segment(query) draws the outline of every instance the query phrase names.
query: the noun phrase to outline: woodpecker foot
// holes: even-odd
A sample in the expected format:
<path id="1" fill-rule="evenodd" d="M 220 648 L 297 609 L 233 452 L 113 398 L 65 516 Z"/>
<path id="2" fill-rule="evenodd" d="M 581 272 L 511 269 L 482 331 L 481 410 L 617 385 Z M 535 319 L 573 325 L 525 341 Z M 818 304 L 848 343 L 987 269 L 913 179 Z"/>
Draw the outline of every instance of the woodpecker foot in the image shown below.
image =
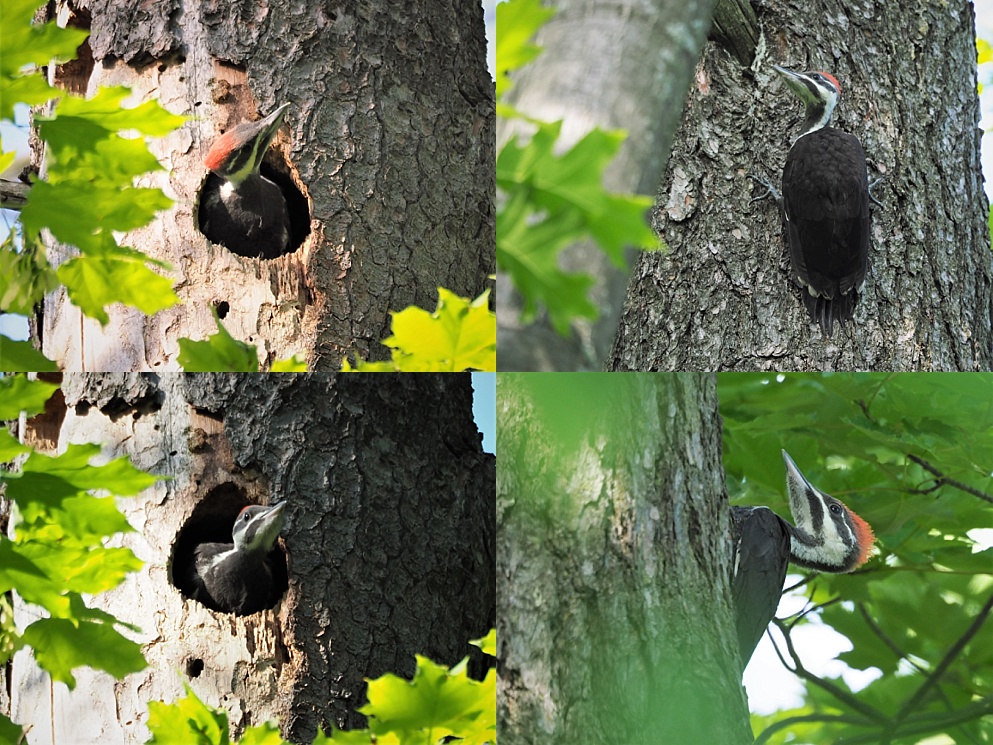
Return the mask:
<path id="1" fill-rule="evenodd" d="M 882 210 L 884 209 L 884 205 L 873 195 L 872 191 L 873 187 L 878 184 L 886 178 L 885 176 L 881 176 L 868 185 L 868 195 L 871 201 L 874 203 Z"/>
<path id="2" fill-rule="evenodd" d="M 782 201 L 782 196 L 771 182 L 759 176 L 751 175 L 750 173 L 749 178 L 758 184 L 765 187 L 766 191 L 762 194 L 751 199 L 750 204 L 767 198 L 771 195 L 779 205 Z"/>

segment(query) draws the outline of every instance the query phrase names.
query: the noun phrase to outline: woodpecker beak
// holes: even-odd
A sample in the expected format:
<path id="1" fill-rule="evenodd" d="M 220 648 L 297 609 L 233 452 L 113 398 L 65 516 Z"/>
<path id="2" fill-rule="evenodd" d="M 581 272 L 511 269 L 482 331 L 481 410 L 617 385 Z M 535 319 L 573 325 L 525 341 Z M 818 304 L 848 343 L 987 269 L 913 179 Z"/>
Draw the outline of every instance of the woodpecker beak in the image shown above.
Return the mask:
<path id="1" fill-rule="evenodd" d="M 839 500 L 817 489 L 804 476 L 784 449 L 782 453 L 787 469 L 787 483 L 790 505 L 795 524 L 791 546 L 794 563 L 827 572 L 850 572 L 868 560 L 875 539 L 871 527 Z"/>
<path id="2" fill-rule="evenodd" d="M 816 104 L 819 100 L 811 91 L 805 75 L 772 64 L 772 68 L 782 75 L 789 89 L 802 101 L 806 104 Z"/>
<path id="3" fill-rule="evenodd" d="M 288 102 L 275 110 L 265 118 L 256 123 L 259 131 L 258 138 L 266 143 L 270 142 L 281 125 L 286 112 L 290 105 Z"/>
<path id="4" fill-rule="evenodd" d="M 263 157 L 280 126 L 290 104 L 284 104 L 260 121 L 241 124 L 217 138 L 204 160 L 204 165 L 211 171 L 237 185 L 253 173 L 257 174 Z"/>
<path id="5" fill-rule="evenodd" d="M 246 530 L 249 546 L 256 548 L 263 548 L 268 552 L 275 543 L 282 529 L 284 523 L 283 516 L 283 510 L 286 503 L 282 502 L 256 514 Z"/>
<path id="6" fill-rule="evenodd" d="M 787 468 L 788 490 L 791 496 L 791 501 L 793 493 L 802 494 L 806 488 L 816 490 L 803 475 L 787 452 L 782 450 L 782 455 Z"/>

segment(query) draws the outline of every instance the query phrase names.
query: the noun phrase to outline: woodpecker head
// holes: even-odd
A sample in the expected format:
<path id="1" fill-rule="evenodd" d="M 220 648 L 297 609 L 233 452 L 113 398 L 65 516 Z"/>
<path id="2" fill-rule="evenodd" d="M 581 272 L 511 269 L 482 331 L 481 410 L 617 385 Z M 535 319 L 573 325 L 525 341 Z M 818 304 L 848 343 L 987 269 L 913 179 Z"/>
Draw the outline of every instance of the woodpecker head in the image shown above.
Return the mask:
<path id="1" fill-rule="evenodd" d="M 260 121 L 244 123 L 225 133 L 215 140 L 204 160 L 204 165 L 218 176 L 227 180 L 236 186 L 251 174 L 258 175 L 263 156 L 282 122 L 284 116 L 289 104 L 284 104 Z"/>
<path id="2" fill-rule="evenodd" d="M 285 501 L 274 506 L 267 507 L 257 505 L 245 507 L 238 516 L 235 522 L 233 530 L 233 539 L 236 550 L 250 553 L 255 552 L 267 553 L 271 550 L 279 535 L 283 525 L 283 511 Z"/>
<path id="3" fill-rule="evenodd" d="M 843 573 L 852 571 L 868 560 L 875 539 L 871 527 L 841 502 L 817 489 L 809 483 L 786 452 L 782 451 L 787 470 L 787 484 L 790 504 L 795 526 L 791 533 L 790 560 L 797 565 L 825 572 Z"/>
<path id="4" fill-rule="evenodd" d="M 841 88 L 836 78 L 827 72 L 817 71 L 798 73 L 772 64 L 773 68 L 783 76 L 788 87 L 806 105 L 806 118 L 803 135 L 826 126 L 829 122 L 841 94 Z"/>

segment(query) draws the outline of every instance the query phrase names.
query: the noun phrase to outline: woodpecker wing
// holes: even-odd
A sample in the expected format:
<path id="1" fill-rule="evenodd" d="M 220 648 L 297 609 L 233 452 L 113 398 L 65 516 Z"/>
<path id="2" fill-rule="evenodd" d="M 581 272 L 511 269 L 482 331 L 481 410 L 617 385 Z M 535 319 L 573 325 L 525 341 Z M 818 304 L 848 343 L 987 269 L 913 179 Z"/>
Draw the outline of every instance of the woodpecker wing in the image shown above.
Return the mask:
<path id="1" fill-rule="evenodd" d="M 754 650 L 775 614 L 781 596 L 789 559 L 790 539 L 787 523 L 767 507 L 743 508 L 732 508 L 733 540 L 736 550 L 732 588 L 737 618 L 737 631 L 742 669 L 746 666 Z"/>
<path id="2" fill-rule="evenodd" d="M 869 193 L 864 151 L 857 137 L 830 127 L 824 127 L 799 138 L 789 152 L 783 174 L 784 207 L 791 258 L 795 275 L 804 292 L 805 305 L 829 336 L 834 320 L 846 321 L 851 319 L 858 291 L 864 282 L 867 271 L 870 230 Z"/>

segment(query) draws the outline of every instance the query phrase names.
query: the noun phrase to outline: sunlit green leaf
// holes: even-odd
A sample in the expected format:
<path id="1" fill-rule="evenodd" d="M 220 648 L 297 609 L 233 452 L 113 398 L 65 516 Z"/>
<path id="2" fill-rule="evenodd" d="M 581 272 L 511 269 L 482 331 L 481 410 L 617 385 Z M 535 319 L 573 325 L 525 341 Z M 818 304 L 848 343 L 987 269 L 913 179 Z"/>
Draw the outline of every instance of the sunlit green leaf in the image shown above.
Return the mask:
<path id="1" fill-rule="evenodd" d="M 219 333 L 210 336 L 206 341 L 179 340 L 180 352 L 178 360 L 186 372 L 258 372 L 258 359 L 256 347 L 234 339 L 223 326 L 214 313 Z"/>

